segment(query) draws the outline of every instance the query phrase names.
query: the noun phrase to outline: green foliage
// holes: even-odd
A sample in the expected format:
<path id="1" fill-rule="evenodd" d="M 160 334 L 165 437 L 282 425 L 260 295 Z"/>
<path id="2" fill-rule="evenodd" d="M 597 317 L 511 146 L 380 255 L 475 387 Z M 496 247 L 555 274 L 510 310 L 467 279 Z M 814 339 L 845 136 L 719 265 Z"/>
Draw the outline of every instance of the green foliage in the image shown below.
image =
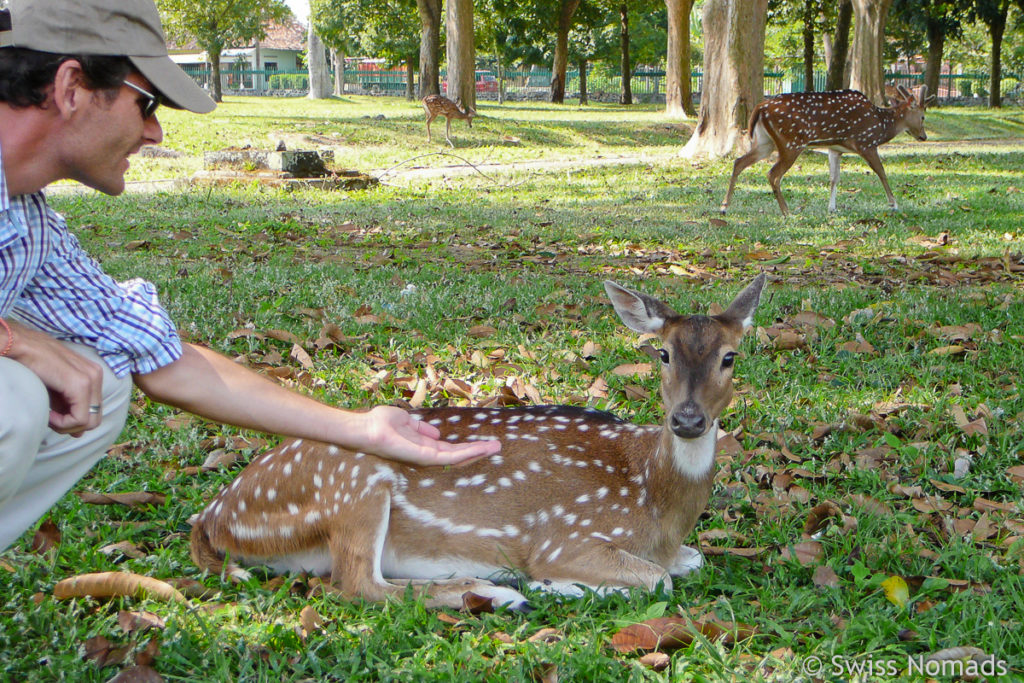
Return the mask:
<path id="1" fill-rule="evenodd" d="M 268 82 L 270 90 L 307 90 L 309 86 L 308 74 L 274 74 L 269 77 Z"/>
<path id="2" fill-rule="evenodd" d="M 137 398 L 117 452 L 100 463 L 75 490 L 165 492 L 169 502 L 153 509 L 87 505 L 70 493 L 50 513 L 63 534 L 60 546 L 42 555 L 28 551 L 31 533 L 0 557 L 0 639 L 6 680 L 108 681 L 154 640 L 160 647 L 154 666 L 167 681 L 528 681 L 552 664 L 566 681 L 802 680 L 801 659 L 810 655 L 903 659 L 951 647 L 977 647 L 1011 663 L 1011 679 L 1021 675 L 1024 549 L 1003 521 L 1021 519 L 1022 484 L 1006 474 L 1024 456 L 1024 405 L 1017 378 L 1024 318 L 1021 284 L 1020 166 L 1024 165 L 1023 111 L 929 111 L 927 145 L 902 138 L 881 148 L 886 170 L 903 212 L 889 213 L 877 180 L 861 161 L 844 156 L 838 215 L 827 214 L 828 172 L 825 155 L 805 154 L 783 182 L 794 215 L 781 219 L 760 165 L 741 177 L 730 215 L 711 223 L 729 176 L 731 159 L 690 163 L 675 155 L 690 127 L 666 122 L 657 107 L 487 105 L 453 153 L 481 167 L 460 175 L 427 146 L 418 107 L 387 97 L 323 101 L 230 98 L 210 116 L 161 111 L 168 147 L 190 153 L 279 136 L 333 146 L 339 167 L 370 169 L 412 160 L 439 175 L 404 174 L 400 164 L 372 191 L 285 190 L 254 184 L 106 195 L 50 192 L 80 240 L 114 277 L 153 280 L 185 337 L 239 358 L 298 370 L 289 342 L 231 334 L 239 328 L 288 331 L 313 351 L 312 385 L 298 388 L 339 406 L 358 407 L 409 398 L 394 378 L 424 371 L 422 359 L 431 356 L 438 372 L 472 383 L 483 396 L 498 392 L 508 379 L 472 360 L 503 348 L 508 371 L 535 385 L 547 401 L 579 401 L 598 376 L 609 383 L 608 397 L 589 401 L 640 423 L 662 420 L 655 375 L 621 377 L 613 368 L 647 360 L 605 302 L 600 282 L 607 277 L 663 298 L 685 314 L 727 302 L 743 283 L 763 270 L 771 280 L 754 324 L 767 332 L 808 310 L 834 323 L 803 328 L 804 345 L 788 349 L 755 332 L 745 341 L 736 370 L 738 396 L 723 416 L 723 428 L 738 434 L 743 453 L 721 458 L 711 505 L 697 527 L 711 548 L 704 570 L 675 582 L 673 592 L 559 600 L 531 592 L 532 614 L 437 614 L 412 601 L 370 604 L 306 595 L 306 581 L 233 583 L 197 572 L 187 556 L 188 521 L 238 469 L 192 473 L 221 439 L 249 436 Z M 755 626 L 756 636 L 733 646 L 702 638 L 671 654 L 671 668 L 659 674 L 607 646 L 618 628 L 646 619 L 694 613 Z M 83 572 L 121 569 L 161 578 L 192 577 L 219 594 L 185 607 L 137 599 L 55 601 L 50 594 L 55 581 Z M 810 565 L 782 558 L 782 550 L 798 544 L 812 507 L 833 500 L 843 515 L 815 536 L 822 555 Z M 126 662 L 102 667 L 84 657 L 86 640 L 97 635 L 128 648 Z M 893 575 L 922 579 L 902 610 L 885 599 L 881 583 Z M 133 633 L 118 624 L 121 609 L 157 612 L 167 626 Z M 135 179 L 171 176 L 165 159 L 132 157 Z M 895 483 L 951 504 L 945 513 L 921 513 Z M 313 348 L 324 322 L 337 324 L 351 340 L 341 348 Z M 953 418 L 953 407 L 986 419 L 987 433 L 967 434 Z M 324 619 L 324 629 L 302 635 L 300 612 L 310 606 Z M 995 535 L 979 541 L 951 524 L 993 524 Z M 950 470 L 961 449 L 975 456 L 969 472 L 954 481 Z M 976 509 L 979 498 L 1017 507 L 1010 513 Z M 484 162 L 551 161 L 522 171 Z M 766 549 L 753 559 L 727 553 L 734 546 Z M 528 639 L 542 628 L 557 628 L 561 640 Z M 497 330 L 485 340 L 468 334 L 477 323 Z M 819 567 L 834 572 L 836 585 L 818 585 Z M 848 350 L 847 342 L 870 343 L 875 353 Z M 940 352 L 959 334 L 962 353 Z M 887 415 L 859 427 L 856 415 Z M 359 320 L 364 306 L 382 321 Z M 261 449 L 238 447 L 246 461 Z"/>
<path id="3" fill-rule="evenodd" d="M 272 20 L 283 20 L 291 14 L 283 0 L 157 0 L 166 33 L 173 39 L 183 43 L 194 40 L 200 48 L 209 52 L 219 54 L 223 48 L 233 46 L 247 46 L 255 40 L 264 38 L 266 25 Z"/>

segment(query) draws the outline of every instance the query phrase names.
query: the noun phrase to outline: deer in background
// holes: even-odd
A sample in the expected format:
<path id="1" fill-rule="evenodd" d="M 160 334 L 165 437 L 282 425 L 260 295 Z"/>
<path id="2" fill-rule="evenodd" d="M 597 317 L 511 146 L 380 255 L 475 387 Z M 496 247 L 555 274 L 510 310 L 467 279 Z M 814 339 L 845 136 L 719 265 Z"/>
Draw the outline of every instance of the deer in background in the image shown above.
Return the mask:
<path id="1" fill-rule="evenodd" d="M 428 142 L 432 141 L 430 124 L 437 116 L 442 115 L 446 117 L 446 140 L 453 149 L 454 145 L 450 138 L 450 125 L 453 118 L 466 120 L 469 127 L 472 128 L 472 121 L 476 114 L 474 109 L 462 106 L 461 101 L 455 102 L 439 94 L 425 96 L 422 101 L 426 114 L 426 124 L 428 135 Z"/>
<path id="2" fill-rule="evenodd" d="M 899 210 L 876 148 L 905 130 L 922 142 L 927 138 L 924 127 L 927 87 L 922 88 L 917 98 L 903 86 L 897 86 L 894 91 L 898 93 L 894 107 L 886 108 L 876 106 L 861 92 L 848 90 L 783 94 L 764 100 L 753 111 L 749 126 L 751 150 L 735 160 L 726 196 L 721 205 L 720 212 L 725 214 L 733 194 L 737 177 L 746 168 L 777 150 L 778 160 L 768 173 L 769 181 L 783 215 L 788 215 L 788 208 L 780 188 L 782 178 L 806 147 L 827 147 L 829 156 L 830 188 L 829 212 L 834 212 L 840 171 L 840 158 L 843 152 L 851 152 L 861 155 L 880 179 L 892 210 Z"/>
<path id="3" fill-rule="evenodd" d="M 742 335 L 750 326 L 766 280 L 763 273 L 745 288 L 722 315 L 680 315 L 660 301 L 606 280 L 605 289 L 620 319 L 633 331 L 660 337 L 661 393 L 667 415 L 662 425 L 639 426 L 594 409 L 563 406 L 535 406 L 511 408 L 433 408 L 413 411 L 451 440 L 501 439 L 501 453 L 454 469 L 411 466 L 317 442 L 289 441 L 255 459 L 199 513 L 191 533 L 191 557 L 200 568 L 244 579 L 249 575 L 238 563 L 267 565 L 277 573 L 303 571 L 330 575 L 332 589 L 345 597 L 376 601 L 404 595 L 408 584 L 428 607 L 461 607 L 467 590 L 515 609 L 526 605 L 520 592 L 487 581 L 511 570 L 526 574 L 533 588 L 565 595 L 581 595 L 579 584 L 599 591 L 672 587 L 670 576 L 684 575 L 703 565 L 699 552 L 683 544 L 707 503 L 714 479 L 719 416 L 733 395 L 733 369 Z"/>

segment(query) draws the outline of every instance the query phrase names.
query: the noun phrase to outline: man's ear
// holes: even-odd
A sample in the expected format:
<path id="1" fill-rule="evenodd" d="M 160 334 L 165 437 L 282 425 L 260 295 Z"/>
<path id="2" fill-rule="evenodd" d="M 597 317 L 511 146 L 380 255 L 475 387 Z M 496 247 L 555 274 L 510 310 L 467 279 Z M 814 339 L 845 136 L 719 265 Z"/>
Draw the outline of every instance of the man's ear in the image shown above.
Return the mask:
<path id="1" fill-rule="evenodd" d="M 52 92 L 52 99 L 57 112 L 64 118 L 68 118 L 84 104 L 84 98 L 92 93 L 85 86 L 84 76 L 80 62 L 74 59 L 69 59 L 60 64 L 55 75 Z"/>

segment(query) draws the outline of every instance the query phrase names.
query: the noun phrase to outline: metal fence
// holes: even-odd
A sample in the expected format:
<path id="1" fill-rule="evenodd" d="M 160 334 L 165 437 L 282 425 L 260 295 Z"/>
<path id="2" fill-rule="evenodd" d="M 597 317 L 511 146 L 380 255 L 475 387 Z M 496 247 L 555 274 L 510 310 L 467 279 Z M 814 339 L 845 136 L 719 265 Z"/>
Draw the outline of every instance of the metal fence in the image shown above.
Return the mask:
<path id="1" fill-rule="evenodd" d="M 308 93 L 308 74 L 304 71 L 253 70 L 237 68 L 233 65 L 221 71 L 223 89 L 226 93 L 253 95 L 294 95 Z M 498 99 L 498 88 L 502 89 L 506 99 L 546 99 L 550 91 L 551 71 L 542 69 L 504 70 L 499 80 L 497 71 L 477 71 L 477 99 Z M 353 94 L 404 96 L 407 88 L 407 75 L 405 69 L 347 69 L 345 73 L 346 91 Z M 941 74 L 936 95 L 940 103 L 948 104 L 987 103 L 989 76 L 983 73 Z M 635 100 L 653 102 L 664 101 L 665 71 L 639 70 L 632 75 L 630 83 Z M 587 73 L 587 91 L 589 99 L 617 101 L 621 87 L 621 75 L 597 68 Z M 765 72 L 764 77 L 764 94 L 771 95 L 805 90 L 803 71 L 794 72 Z M 1024 75 L 1003 73 L 1000 91 L 1009 99 L 1024 99 Z M 923 84 L 923 74 L 890 73 L 886 75 L 886 82 L 913 87 Z M 208 66 L 193 67 L 185 66 L 185 70 L 201 85 L 208 88 L 212 79 Z M 566 79 L 566 96 L 573 99 L 579 96 L 579 71 L 569 70 Z M 691 88 L 697 100 L 702 89 L 703 73 L 695 71 L 691 75 Z M 813 89 L 820 91 L 825 88 L 826 74 L 815 72 Z M 442 70 L 441 77 L 443 83 L 446 75 Z M 418 89 L 414 78 L 414 92 Z"/>

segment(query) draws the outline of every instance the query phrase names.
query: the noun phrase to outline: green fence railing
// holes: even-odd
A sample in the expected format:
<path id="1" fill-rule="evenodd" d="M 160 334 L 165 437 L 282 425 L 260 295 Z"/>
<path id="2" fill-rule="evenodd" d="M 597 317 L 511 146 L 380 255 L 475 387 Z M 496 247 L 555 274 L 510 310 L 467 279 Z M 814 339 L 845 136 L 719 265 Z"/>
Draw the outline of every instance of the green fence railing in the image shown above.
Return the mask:
<path id="1" fill-rule="evenodd" d="M 271 95 L 308 92 L 308 73 L 303 71 L 253 70 L 233 66 L 221 70 L 222 90 L 244 94 Z M 477 99 L 497 99 L 499 87 L 509 99 L 542 98 L 550 90 L 551 71 L 542 69 L 504 70 L 500 78 L 496 70 L 477 71 Z M 405 69 L 345 69 L 346 91 L 376 95 L 404 96 L 407 89 L 407 74 Z M 953 102 L 988 98 L 989 76 L 983 73 L 941 74 L 936 95 L 939 102 Z M 654 98 L 664 95 L 665 72 L 656 70 L 637 70 L 630 79 L 631 91 L 637 98 Z M 803 71 L 765 72 L 764 77 L 764 92 L 766 96 L 805 90 Z M 590 96 L 617 93 L 621 91 L 621 75 L 601 68 L 587 72 L 587 91 Z M 1024 75 L 1004 73 L 1001 82 L 1001 93 L 1009 98 L 1024 99 Z M 913 87 L 923 84 L 923 74 L 887 73 L 886 82 Z M 184 65 L 184 69 L 201 85 L 208 88 L 212 79 L 209 67 Z M 568 97 L 578 97 L 580 80 L 578 70 L 568 70 L 566 77 L 566 93 Z M 691 90 L 698 98 L 703 84 L 703 73 L 695 71 L 691 75 Z M 820 91 L 825 88 L 825 72 L 815 72 L 813 89 Z M 419 90 L 414 76 L 413 93 Z M 445 81 L 446 73 L 441 70 L 441 81 Z"/>

